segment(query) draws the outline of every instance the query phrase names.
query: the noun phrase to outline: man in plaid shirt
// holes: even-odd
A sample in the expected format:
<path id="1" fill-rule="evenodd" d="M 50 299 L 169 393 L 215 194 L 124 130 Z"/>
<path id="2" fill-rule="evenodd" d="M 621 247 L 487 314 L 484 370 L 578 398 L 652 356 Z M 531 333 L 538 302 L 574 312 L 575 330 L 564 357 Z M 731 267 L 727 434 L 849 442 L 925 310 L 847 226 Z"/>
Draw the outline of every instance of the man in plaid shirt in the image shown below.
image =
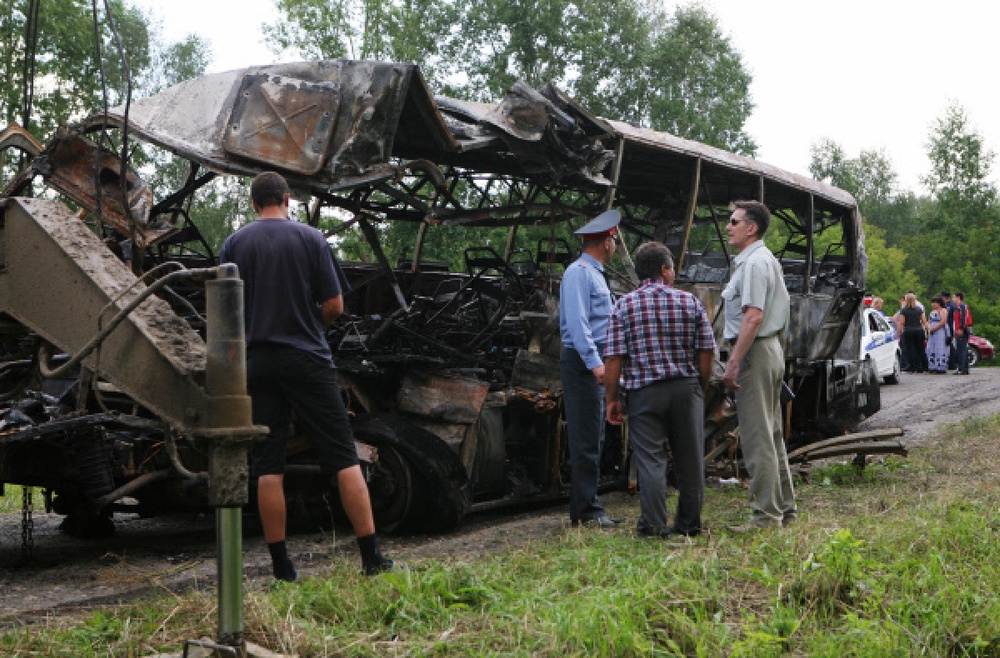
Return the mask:
<path id="1" fill-rule="evenodd" d="M 637 531 L 641 537 L 668 537 L 672 534 L 694 536 L 700 533 L 704 485 L 704 393 L 710 381 L 716 344 L 713 331 L 703 305 L 694 295 L 671 287 L 675 274 L 672 258 L 667 247 L 658 241 L 640 245 L 634 258 L 637 273 L 642 281 L 638 288 L 617 301 L 610 320 L 605 355 L 605 376 L 607 420 L 616 425 L 623 423 L 623 410 L 619 395 L 619 377 L 627 394 L 630 439 L 638 473 L 640 509 Z M 666 504 L 667 442 L 672 453 L 679 494 L 677 513 L 673 525 L 668 522 Z"/>

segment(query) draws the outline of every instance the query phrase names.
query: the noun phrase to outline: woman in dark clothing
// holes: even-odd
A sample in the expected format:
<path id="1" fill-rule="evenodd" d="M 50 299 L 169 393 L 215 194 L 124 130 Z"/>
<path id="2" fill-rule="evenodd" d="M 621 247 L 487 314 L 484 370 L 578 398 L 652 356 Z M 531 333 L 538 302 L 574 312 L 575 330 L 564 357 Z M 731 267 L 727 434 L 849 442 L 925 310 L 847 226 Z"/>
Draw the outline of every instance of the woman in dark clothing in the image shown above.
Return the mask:
<path id="1" fill-rule="evenodd" d="M 897 322 L 898 333 L 902 338 L 903 349 L 907 356 L 908 372 L 925 372 L 927 368 L 926 354 L 924 348 L 924 344 L 928 322 L 923 311 L 917 306 L 915 296 L 909 292 L 905 297 L 905 301 L 903 307 L 900 311 Z"/>

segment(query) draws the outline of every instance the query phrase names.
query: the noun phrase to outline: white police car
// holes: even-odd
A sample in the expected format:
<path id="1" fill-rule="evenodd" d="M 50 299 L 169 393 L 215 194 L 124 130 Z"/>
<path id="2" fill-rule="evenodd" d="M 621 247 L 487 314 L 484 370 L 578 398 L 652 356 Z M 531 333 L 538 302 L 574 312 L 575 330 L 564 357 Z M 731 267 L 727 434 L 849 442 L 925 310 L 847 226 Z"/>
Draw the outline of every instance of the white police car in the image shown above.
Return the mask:
<path id="1" fill-rule="evenodd" d="M 901 368 L 901 346 L 891 322 L 879 311 L 869 308 L 863 308 L 862 315 L 862 326 L 860 346 L 860 352 L 861 358 L 871 360 L 879 377 L 887 384 L 896 384 L 900 382 Z"/>

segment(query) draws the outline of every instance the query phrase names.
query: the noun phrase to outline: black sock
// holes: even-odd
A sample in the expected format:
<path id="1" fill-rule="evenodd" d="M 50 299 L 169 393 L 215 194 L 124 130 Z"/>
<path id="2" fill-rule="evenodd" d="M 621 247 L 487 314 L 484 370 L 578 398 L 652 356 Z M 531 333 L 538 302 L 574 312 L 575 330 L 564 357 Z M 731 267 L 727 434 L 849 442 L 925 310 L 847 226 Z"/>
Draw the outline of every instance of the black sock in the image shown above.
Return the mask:
<path id="1" fill-rule="evenodd" d="M 364 537 L 358 537 L 357 540 L 361 555 L 363 564 L 366 567 L 377 564 L 384 560 L 381 554 L 378 541 L 376 534 L 372 534 Z"/>
<path id="2" fill-rule="evenodd" d="M 277 542 L 269 543 L 267 545 L 271 556 L 273 568 L 273 574 L 276 579 L 287 581 L 295 581 L 297 578 L 297 573 L 287 553 L 287 548 L 285 539 Z"/>

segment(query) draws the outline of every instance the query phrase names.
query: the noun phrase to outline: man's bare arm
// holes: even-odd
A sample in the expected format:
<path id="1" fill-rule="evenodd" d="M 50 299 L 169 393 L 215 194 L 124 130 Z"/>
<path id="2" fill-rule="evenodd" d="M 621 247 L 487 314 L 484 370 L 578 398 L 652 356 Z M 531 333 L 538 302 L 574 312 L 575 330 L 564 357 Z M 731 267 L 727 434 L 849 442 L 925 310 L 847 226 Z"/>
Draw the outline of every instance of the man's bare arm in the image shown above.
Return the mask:
<path id="1" fill-rule="evenodd" d="M 714 350 L 699 350 L 697 354 L 698 360 L 697 365 L 699 373 L 699 379 L 703 391 L 707 391 L 711 379 L 712 371 L 714 364 Z"/>
<path id="2" fill-rule="evenodd" d="M 619 397 L 619 380 L 621 372 L 623 357 L 619 355 L 606 357 L 604 365 L 604 379 L 606 403 L 606 419 L 613 424 L 618 425 L 622 423 L 623 414 Z"/>
<path id="3" fill-rule="evenodd" d="M 344 308 L 343 298 L 342 294 L 322 302 L 321 309 L 322 319 L 324 326 L 328 326 L 337 320 L 343 312 Z"/>
<path id="4" fill-rule="evenodd" d="M 739 368 L 739 364 L 756 338 L 763 318 L 763 310 L 749 306 L 744 309 L 743 317 L 736 342 L 730 353 L 724 378 L 724 383 L 727 390 L 738 390 L 739 386 L 736 382 Z"/>

